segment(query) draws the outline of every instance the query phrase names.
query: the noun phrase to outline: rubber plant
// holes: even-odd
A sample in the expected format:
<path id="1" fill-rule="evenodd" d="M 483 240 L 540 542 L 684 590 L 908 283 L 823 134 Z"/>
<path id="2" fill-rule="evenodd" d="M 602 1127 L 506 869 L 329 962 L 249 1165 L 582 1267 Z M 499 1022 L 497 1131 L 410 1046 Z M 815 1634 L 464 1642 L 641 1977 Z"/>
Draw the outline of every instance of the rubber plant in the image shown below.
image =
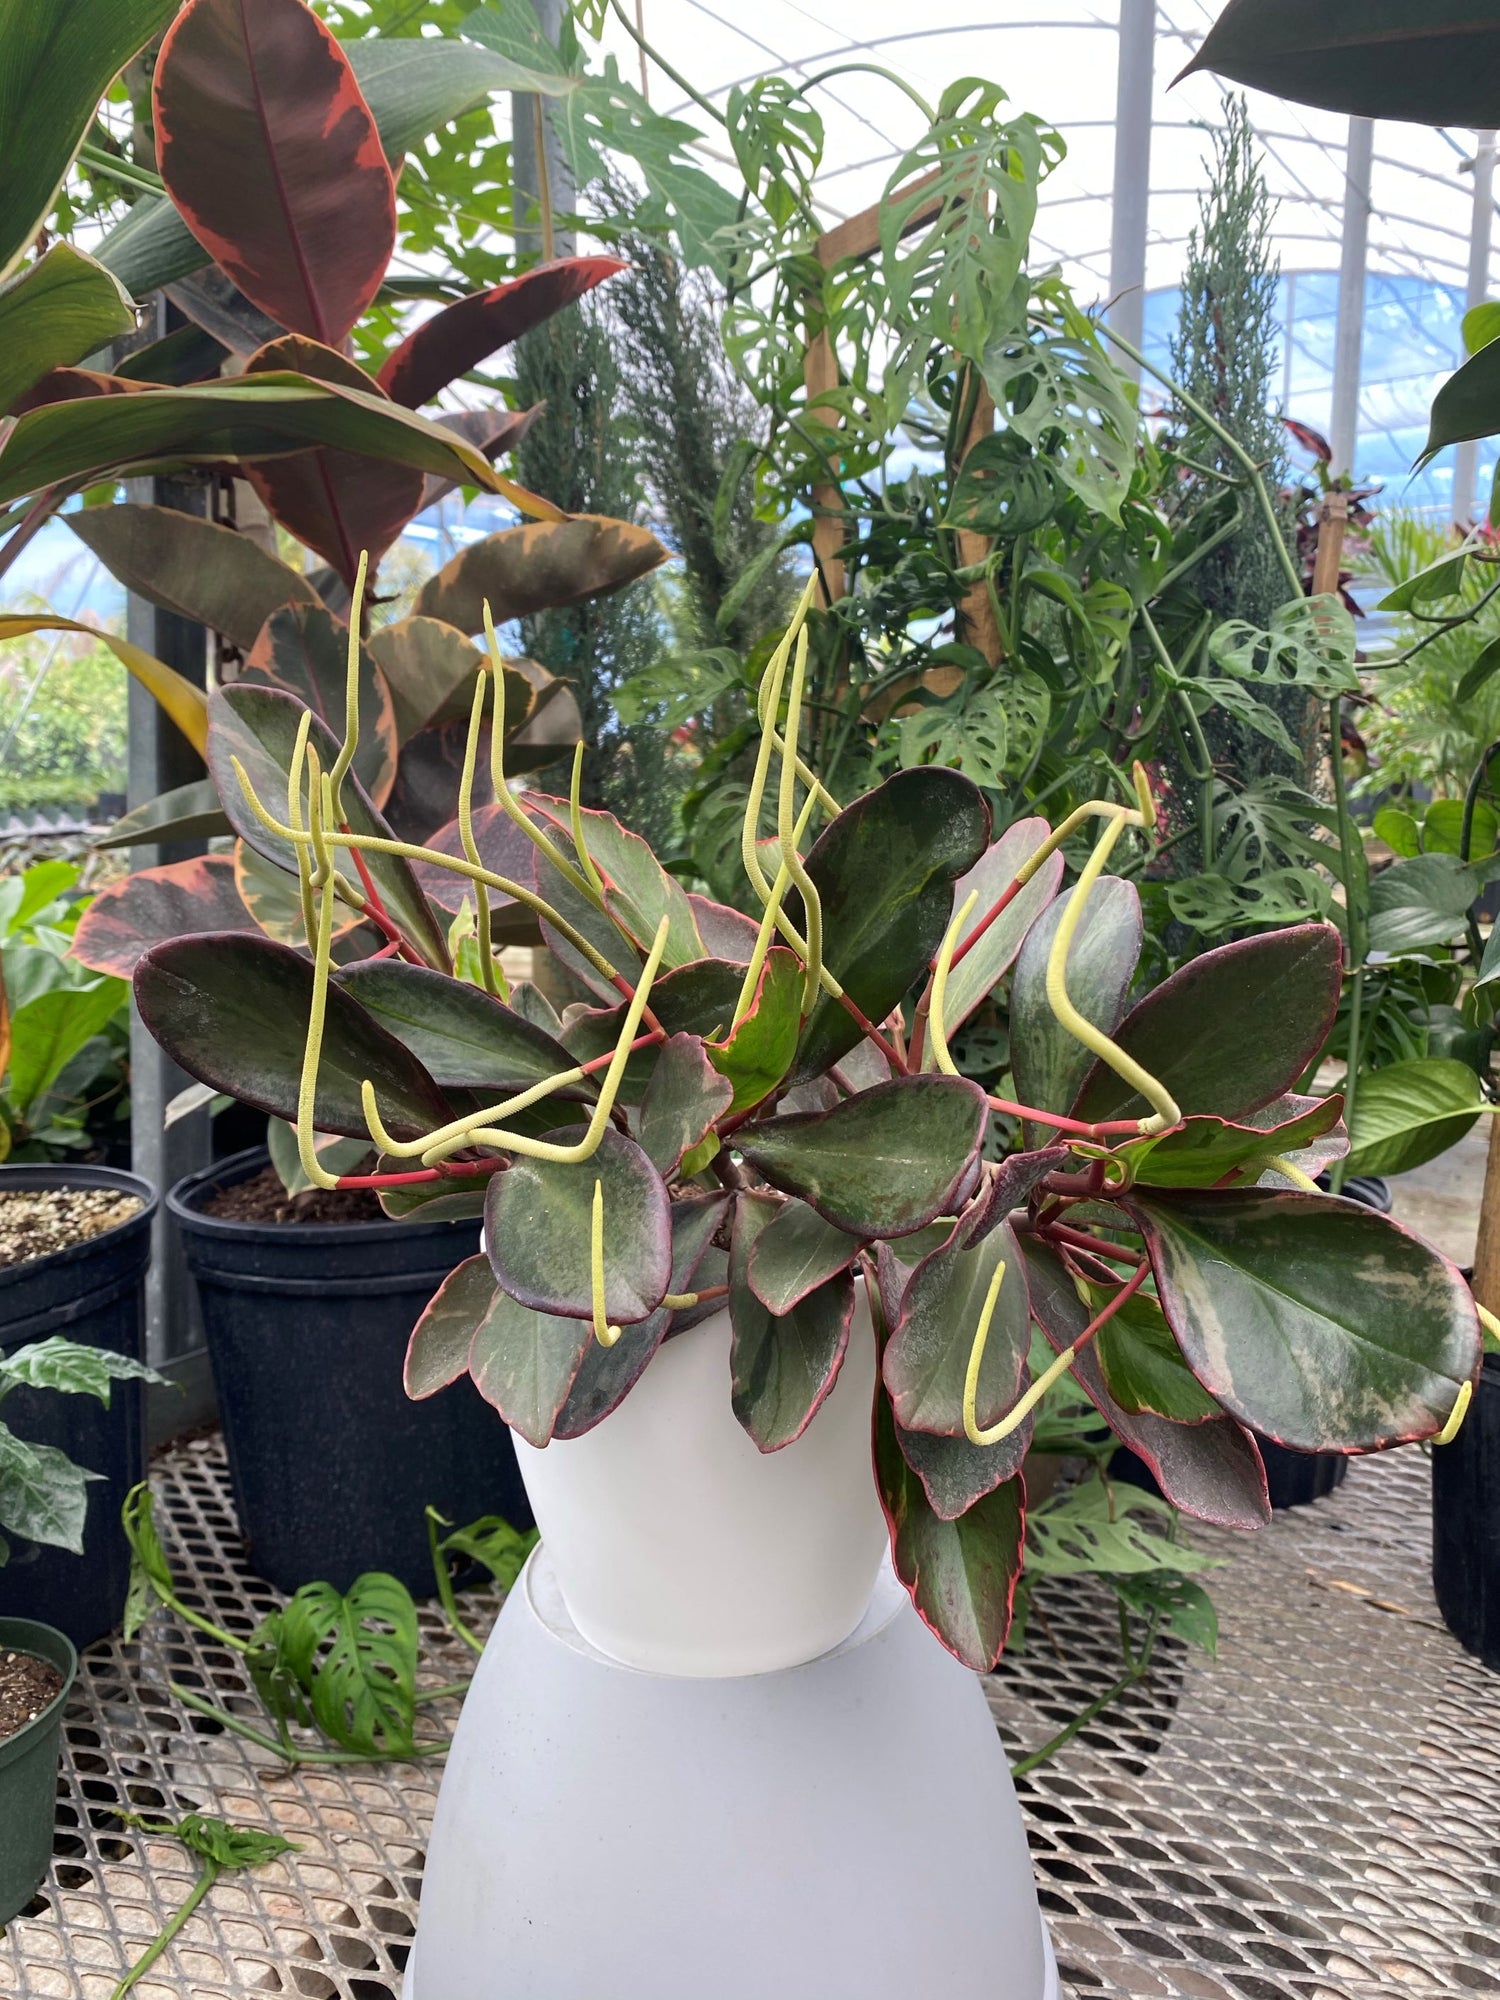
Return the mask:
<path id="1" fill-rule="evenodd" d="M 355 573 L 366 613 L 378 588 L 378 563 L 414 517 L 459 480 L 503 491 L 533 520 L 470 544 L 420 590 L 412 614 L 369 633 L 359 612 L 366 727 L 355 775 L 405 838 L 426 839 L 455 816 L 464 721 L 481 656 L 469 642 L 487 596 L 503 621 L 621 586 L 665 559 L 656 537 L 628 522 L 569 516 L 492 471 L 488 460 L 515 443 L 535 413 L 499 407 L 430 420 L 414 413 L 489 356 L 624 267 L 609 256 L 558 259 L 444 308 L 414 328 L 369 375 L 344 352 L 352 329 L 383 285 L 396 241 L 395 172 L 347 52 L 301 0 L 190 0 L 169 28 L 154 71 L 155 134 L 165 201 L 216 263 L 170 292 L 194 323 L 129 356 L 114 375 L 71 366 L 83 350 L 133 326 L 133 314 L 112 273 L 60 243 L 0 297 L 0 322 L 22 330 L 3 381 L 15 425 L 0 451 L 0 492 L 46 480 L 0 558 L 1 567 L 76 487 L 158 456 L 233 468 L 322 566 L 304 574 L 231 526 L 150 504 L 87 505 L 65 515 L 72 529 L 128 589 L 219 634 L 220 671 L 247 717 L 268 714 L 249 689 L 285 690 L 319 711 L 339 715 Z M 127 976 L 145 943 L 166 935 L 233 928 L 298 938 L 298 900 L 285 901 L 277 875 L 243 850 L 138 873 L 96 914 L 84 962 Z M 506 673 L 509 768 L 522 772 L 552 762 L 578 739 L 578 710 L 567 685 L 521 659 Z M 115 829 L 109 845 L 146 844 L 229 833 L 212 777 L 142 806 Z M 201 751 L 208 746 L 206 695 L 127 642 L 103 635 Z M 0 638 L 67 624 L 51 616 L 0 618 Z"/>
<path id="2" fill-rule="evenodd" d="M 958 1659 L 987 1670 L 1004 1648 L 1023 1551 L 1025 1453 L 1037 1404 L 1067 1371 L 1188 1514 L 1252 1528 L 1270 1512 L 1253 1427 L 1297 1449 L 1365 1452 L 1453 1431 L 1480 1367 L 1481 1323 L 1457 1268 L 1394 1222 L 1315 1189 L 1311 1175 L 1345 1148 L 1340 1099 L 1299 1093 L 1335 1017 L 1342 945 L 1332 925 L 1308 923 L 1211 950 L 1127 1006 L 1141 933 L 1134 889 L 1105 870 L 1123 838 L 1152 838 L 1156 811 L 1142 770 L 1053 828 L 1033 816 L 994 837 L 989 806 L 968 778 L 938 765 L 901 772 L 847 806 L 833 799 L 801 758 L 811 585 L 759 688 L 761 734 L 742 843 L 759 923 L 691 893 L 612 817 L 563 798 L 515 799 L 492 771 L 507 866 L 484 856 L 469 803 L 488 702 L 503 695 L 503 670 L 480 677 L 469 721 L 457 839 L 418 849 L 380 829 L 349 770 L 360 746 L 359 676 L 351 660 L 343 738 L 287 694 L 273 750 L 217 698 L 210 745 L 241 838 L 295 870 L 317 936 L 313 960 L 251 935 L 175 940 L 149 950 L 134 975 L 142 1019 L 191 1075 L 296 1124 L 303 1169 L 315 1184 L 373 1187 L 393 1214 L 442 1205 L 486 1216 L 487 1250 L 449 1275 L 415 1329 L 406 1368 L 410 1393 L 426 1397 L 464 1374 L 532 1444 L 564 1443 L 610 1415 L 665 1341 L 728 1302 L 733 1411 L 762 1452 L 782 1450 L 804 1432 L 839 1373 L 863 1281 L 882 1346 L 872 1457 L 897 1569 L 921 1615 Z M 461 974 L 438 963 L 427 928 L 379 890 L 393 938 L 378 957 L 334 966 L 335 921 L 378 868 L 391 887 L 445 872 L 475 894 L 478 948 Z M 508 992 L 490 946 L 492 924 L 519 903 L 595 997 L 559 1019 L 528 985 Z M 1017 1098 L 991 1096 L 956 1070 L 952 1033 L 1004 976 L 1010 978 Z M 320 1133 L 367 1139 L 381 1154 L 373 1173 L 335 1177 L 317 1156 Z M 1089 827 L 1099 836 L 1069 888 L 1063 852 Z M 1033 1319 L 1056 1355 L 1033 1379 L 1026 1366 Z"/>

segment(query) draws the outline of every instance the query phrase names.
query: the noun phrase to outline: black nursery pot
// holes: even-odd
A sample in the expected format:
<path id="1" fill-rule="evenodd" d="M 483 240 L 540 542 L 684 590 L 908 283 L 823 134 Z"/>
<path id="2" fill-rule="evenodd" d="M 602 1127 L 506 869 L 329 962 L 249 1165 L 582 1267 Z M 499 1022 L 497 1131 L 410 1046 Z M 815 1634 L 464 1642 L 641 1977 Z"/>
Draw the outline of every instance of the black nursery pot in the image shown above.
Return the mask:
<path id="1" fill-rule="evenodd" d="M 445 1275 L 479 1248 L 479 1222 L 367 1222 L 347 1224 L 255 1224 L 216 1218 L 202 1211 L 215 1190 L 247 1179 L 268 1164 L 264 1150 L 240 1154 L 179 1182 L 168 1197 L 198 1289 L 240 1523 L 255 1570 L 282 1591 L 323 1579 L 344 1590 L 360 1573 L 377 1569 L 395 1575 L 415 1595 L 431 1595 L 434 1585 L 424 1508 L 431 1504 L 456 1525 L 498 1512 L 520 1527 L 532 1523 L 508 1428 L 465 1379 L 420 1404 L 407 1399 L 402 1366 L 412 1327 Z"/>
<path id="2" fill-rule="evenodd" d="M 124 1495 L 144 1476 L 144 1397 L 140 1381 L 116 1381 L 107 1410 L 95 1398 L 17 1387 L 3 1401 L 3 1421 L 21 1438 L 62 1449 L 80 1466 L 103 1477 L 90 1484 L 83 1556 L 13 1537 L 9 1561 L 0 1567 L 0 1616 L 41 1621 L 60 1630 L 77 1648 L 87 1646 L 116 1628 L 122 1616 L 129 1576 L 129 1549 L 119 1522 Z M 144 1356 L 144 1280 L 151 1254 L 151 1225 L 158 1201 L 149 1183 L 125 1172 L 99 1167 L 42 1164 L 0 1167 L 0 1189 L 108 1188 L 140 1197 L 143 1207 L 123 1224 L 67 1249 L 0 1271 L 0 1347 L 6 1354 L 54 1334 L 141 1360 Z"/>
<path id="3" fill-rule="evenodd" d="M 1447 1625 L 1464 1646 L 1491 1667 L 1500 1670 L 1500 1356 L 1486 1355 L 1473 1404 L 1453 1443 L 1433 1448 L 1433 1580 L 1438 1604 Z"/>

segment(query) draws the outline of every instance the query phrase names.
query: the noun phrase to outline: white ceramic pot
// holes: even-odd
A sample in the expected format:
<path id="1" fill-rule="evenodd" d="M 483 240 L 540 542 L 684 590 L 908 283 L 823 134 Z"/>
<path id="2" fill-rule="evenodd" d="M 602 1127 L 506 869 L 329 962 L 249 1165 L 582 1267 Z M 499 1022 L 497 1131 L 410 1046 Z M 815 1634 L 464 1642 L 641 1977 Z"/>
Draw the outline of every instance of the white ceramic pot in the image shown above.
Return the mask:
<path id="1" fill-rule="evenodd" d="M 863 1617 L 887 1548 L 887 1534 L 872 1478 L 870 1437 L 877 1351 L 862 1285 L 847 1352 L 835 1385 L 801 1438 L 775 1454 L 760 1454 L 731 1412 L 729 1313 L 723 1312 L 664 1344 L 622 1405 L 586 1435 L 537 1449 L 516 1438 L 519 1464 L 558 1586 L 577 1631 L 599 1652 L 629 1667 L 670 1676 L 723 1678 L 772 1672 L 814 1660 L 844 1642 Z"/>

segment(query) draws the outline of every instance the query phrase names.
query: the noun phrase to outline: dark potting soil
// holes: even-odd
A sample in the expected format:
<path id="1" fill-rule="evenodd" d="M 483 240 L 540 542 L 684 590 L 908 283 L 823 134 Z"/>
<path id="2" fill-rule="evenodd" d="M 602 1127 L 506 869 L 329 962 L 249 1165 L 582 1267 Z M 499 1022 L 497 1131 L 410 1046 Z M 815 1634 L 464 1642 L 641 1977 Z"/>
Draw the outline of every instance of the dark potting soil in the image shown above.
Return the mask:
<path id="1" fill-rule="evenodd" d="M 64 1686 L 63 1675 L 53 1664 L 25 1653 L 4 1651 L 0 1656 L 0 1743 L 14 1735 L 51 1703 Z"/>
<path id="2" fill-rule="evenodd" d="M 130 1220 L 143 1207 L 140 1197 L 111 1188 L 62 1187 L 0 1190 L 0 1267 L 16 1266 L 72 1247 Z"/>
<path id="3" fill-rule="evenodd" d="M 327 1190 L 312 1188 L 290 1197 L 274 1167 L 267 1166 L 255 1175 L 218 1190 L 203 1204 L 203 1212 L 216 1218 L 243 1223 L 310 1224 L 341 1224 L 387 1220 L 377 1197 L 371 1190 Z"/>

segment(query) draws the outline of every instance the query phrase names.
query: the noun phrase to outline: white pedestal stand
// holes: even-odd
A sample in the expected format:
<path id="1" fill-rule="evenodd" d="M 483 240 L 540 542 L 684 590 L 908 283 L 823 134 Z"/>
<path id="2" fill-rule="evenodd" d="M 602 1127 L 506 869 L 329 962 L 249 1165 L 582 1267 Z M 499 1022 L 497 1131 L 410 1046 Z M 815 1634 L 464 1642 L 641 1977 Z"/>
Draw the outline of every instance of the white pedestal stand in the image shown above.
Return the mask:
<path id="1" fill-rule="evenodd" d="M 978 1680 L 942 1652 L 887 1572 L 858 1630 L 830 1653 L 792 1669 L 733 1678 L 689 1679 L 626 1668 L 589 1646 L 570 1621 L 543 1548 L 532 1560 L 504 1608 L 466 1701 L 442 1785 L 404 2000 L 1057 2000 L 1058 1984 L 1009 1771 Z"/>

